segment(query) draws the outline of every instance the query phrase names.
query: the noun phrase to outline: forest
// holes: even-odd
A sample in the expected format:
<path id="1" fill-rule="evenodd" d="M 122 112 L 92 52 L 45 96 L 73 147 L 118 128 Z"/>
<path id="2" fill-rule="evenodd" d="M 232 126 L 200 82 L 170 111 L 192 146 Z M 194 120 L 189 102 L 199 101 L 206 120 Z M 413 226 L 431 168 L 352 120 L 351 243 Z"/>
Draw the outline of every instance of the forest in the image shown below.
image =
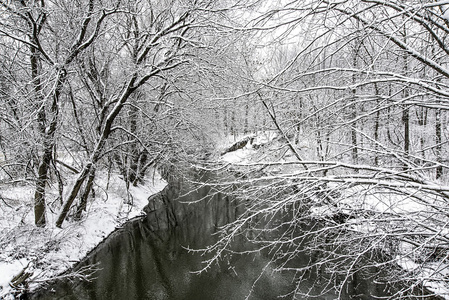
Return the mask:
<path id="1" fill-rule="evenodd" d="M 372 278 L 396 286 L 390 298 L 401 299 L 423 291 L 449 298 L 449 174 L 448 170 L 449 48 L 449 1 L 409 0 L 322 0 L 318 1 L 216 0 L 0 0 L 0 212 L 19 203 L 6 195 L 8 190 L 18 187 L 30 188 L 32 192 L 26 204 L 37 228 L 62 228 L 85 218 L 90 202 L 94 201 L 99 174 L 118 174 L 128 190 L 143 182 L 150 170 L 156 170 L 167 180 L 175 174 L 182 177 L 194 168 L 235 174 L 232 179 L 209 184 L 244 201 L 248 209 L 235 221 L 222 228 L 221 240 L 204 251 L 213 254 L 204 271 L 224 254 L 236 236 L 244 236 L 258 246 L 254 251 L 271 251 L 276 271 L 295 271 L 299 280 L 309 272 L 322 272 L 328 283 L 317 295 L 331 289 L 341 292 L 348 280 L 362 271 Z M 310 265 L 293 270 L 283 266 L 300 252 L 318 253 Z M 225 161 L 226 147 L 243 140 L 237 150 L 251 153 L 243 159 Z M 288 222 L 268 226 L 265 221 L 288 215 Z M 298 230 L 313 220 L 322 224 L 305 232 Z M 291 297 L 316 296 L 298 290 L 292 290 Z M 0 250 L 9 243 L 5 234 L 0 239 Z M 273 137 L 264 142 L 256 141 L 269 132 Z M 46 218 L 50 211 L 56 212 L 56 220 Z"/>

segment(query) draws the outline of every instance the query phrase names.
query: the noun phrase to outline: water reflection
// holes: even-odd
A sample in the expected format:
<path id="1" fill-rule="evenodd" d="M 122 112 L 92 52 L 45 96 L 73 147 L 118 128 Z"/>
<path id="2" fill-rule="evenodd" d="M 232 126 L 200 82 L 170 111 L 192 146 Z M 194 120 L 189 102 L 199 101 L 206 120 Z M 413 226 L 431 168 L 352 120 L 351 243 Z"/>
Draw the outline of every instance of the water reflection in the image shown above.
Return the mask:
<path id="1" fill-rule="evenodd" d="M 205 247 L 214 242 L 216 238 L 213 234 L 219 226 L 235 219 L 242 208 L 239 204 L 223 194 L 217 193 L 206 187 L 191 192 L 187 195 L 179 197 L 181 186 L 167 188 L 158 196 L 152 198 L 147 209 L 148 216 L 141 220 L 136 220 L 113 234 L 84 261 L 77 268 L 96 263 L 100 270 L 95 273 L 95 280 L 90 282 L 76 281 L 60 281 L 33 295 L 32 299 L 140 299 L 200 300 L 277 299 L 279 295 L 284 295 L 291 291 L 295 283 L 291 274 L 274 273 L 267 256 L 260 253 L 240 255 L 226 255 L 206 272 L 198 274 L 194 273 L 204 267 L 203 261 L 208 258 L 199 253 L 191 253 L 185 247 L 196 249 Z M 301 287 L 304 291 L 313 290 L 316 283 L 316 277 L 312 273 L 310 278 L 301 282 Z M 359 293 L 357 299 L 370 298 L 359 294 L 360 287 L 350 287 L 349 294 Z M 364 295 L 368 294 L 366 289 L 376 289 L 375 285 L 364 283 Z M 299 257 L 297 262 L 303 264 L 309 262 L 310 257 Z M 330 293 L 317 299 L 335 299 L 336 295 Z M 247 245 L 236 243 L 234 250 L 244 249 Z"/>

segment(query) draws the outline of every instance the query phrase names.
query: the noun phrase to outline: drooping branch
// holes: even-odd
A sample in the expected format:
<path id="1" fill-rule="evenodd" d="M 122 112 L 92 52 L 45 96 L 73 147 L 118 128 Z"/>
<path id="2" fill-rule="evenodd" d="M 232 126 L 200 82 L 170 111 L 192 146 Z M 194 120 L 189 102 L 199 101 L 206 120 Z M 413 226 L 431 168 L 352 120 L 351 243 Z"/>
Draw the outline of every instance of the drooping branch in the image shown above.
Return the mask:
<path id="1" fill-rule="evenodd" d="M 287 142 L 288 146 L 301 164 L 303 160 L 301 156 L 287 135 L 279 124 L 277 119 L 276 117 L 270 109 L 260 93 L 261 92 L 257 92 L 257 94 L 266 110 L 277 129 L 282 135 Z M 308 168 L 306 164 L 302 164 L 305 169 L 307 170 Z"/>

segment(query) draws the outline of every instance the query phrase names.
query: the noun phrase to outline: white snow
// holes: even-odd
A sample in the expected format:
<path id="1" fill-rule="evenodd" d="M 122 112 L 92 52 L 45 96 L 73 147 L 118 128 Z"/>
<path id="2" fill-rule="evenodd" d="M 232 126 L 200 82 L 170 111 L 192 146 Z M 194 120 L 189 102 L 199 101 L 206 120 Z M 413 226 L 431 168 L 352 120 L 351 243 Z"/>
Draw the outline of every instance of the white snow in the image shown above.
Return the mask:
<path id="1" fill-rule="evenodd" d="M 18 274 L 27 266 L 28 262 L 26 259 L 17 259 L 19 260 L 14 260 L 10 262 L 0 262 L 0 268 L 1 272 L 0 281 L 0 286 L 3 287 L 8 286 L 12 278 Z"/>
<path id="2" fill-rule="evenodd" d="M 231 163 L 245 162 L 247 157 L 256 152 L 252 149 L 246 146 L 242 149 L 227 153 L 222 156 L 222 160 L 226 162 Z"/>
<path id="3" fill-rule="evenodd" d="M 148 197 L 162 190 L 166 184 L 157 174 L 142 185 L 136 187 L 130 186 L 128 195 L 124 181 L 114 174 L 109 179 L 108 185 L 106 173 L 99 173 L 96 178 L 94 189 L 96 193 L 95 199 L 90 199 L 85 213 L 81 222 L 66 220 L 61 229 L 54 226 L 59 210 L 53 203 L 57 198 L 56 187 L 50 188 L 47 197 L 48 206 L 46 215 L 47 219 L 47 226 L 43 228 L 34 227 L 33 202 L 33 186 L 29 185 L 5 186 L 0 186 L 0 195 L 8 205 L 0 204 L 0 299 L 14 299 L 13 290 L 8 283 L 28 265 L 28 271 L 34 271 L 29 281 L 31 289 L 36 288 L 39 284 L 56 276 L 71 267 L 118 227 L 130 219 L 143 214 L 142 209 L 148 202 Z"/>
<path id="4" fill-rule="evenodd" d="M 261 131 L 254 135 L 254 139 L 246 144 L 243 148 L 235 151 L 229 152 L 221 156 L 222 161 L 229 163 L 243 163 L 250 162 L 253 155 L 259 152 L 255 149 L 254 145 L 260 146 L 265 145 L 273 141 L 279 135 L 274 131 Z M 226 138 L 229 144 L 225 146 L 231 145 L 236 142 L 248 137 L 248 136 L 243 135 L 241 136 L 233 136 Z"/>

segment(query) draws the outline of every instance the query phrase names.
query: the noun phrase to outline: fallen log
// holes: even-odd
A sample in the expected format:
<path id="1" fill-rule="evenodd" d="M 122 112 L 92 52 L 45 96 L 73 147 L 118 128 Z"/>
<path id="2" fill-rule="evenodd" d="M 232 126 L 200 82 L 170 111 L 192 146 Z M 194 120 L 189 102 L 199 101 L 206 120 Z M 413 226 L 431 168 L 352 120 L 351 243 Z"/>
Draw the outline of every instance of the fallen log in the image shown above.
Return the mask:
<path id="1" fill-rule="evenodd" d="M 29 270 L 30 263 L 28 263 L 28 265 L 22 269 L 20 273 L 13 277 L 9 284 L 13 289 L 18 290 L 24 290 L 26 289 L 28 284 L 27 280 L 32 276 L 34 272 Z"/>
<path id="2" fill-rule="evenodd" d="M 252 143 L 255 137 L 256 136 L 252 135 L 246 137 L 241 140 L 238 141 L 226 149 L 220 154 L 223 155 L 224 155 L 230 152 L 231 152 L 244 148 L 248 143 L 248 142 Z"/>

